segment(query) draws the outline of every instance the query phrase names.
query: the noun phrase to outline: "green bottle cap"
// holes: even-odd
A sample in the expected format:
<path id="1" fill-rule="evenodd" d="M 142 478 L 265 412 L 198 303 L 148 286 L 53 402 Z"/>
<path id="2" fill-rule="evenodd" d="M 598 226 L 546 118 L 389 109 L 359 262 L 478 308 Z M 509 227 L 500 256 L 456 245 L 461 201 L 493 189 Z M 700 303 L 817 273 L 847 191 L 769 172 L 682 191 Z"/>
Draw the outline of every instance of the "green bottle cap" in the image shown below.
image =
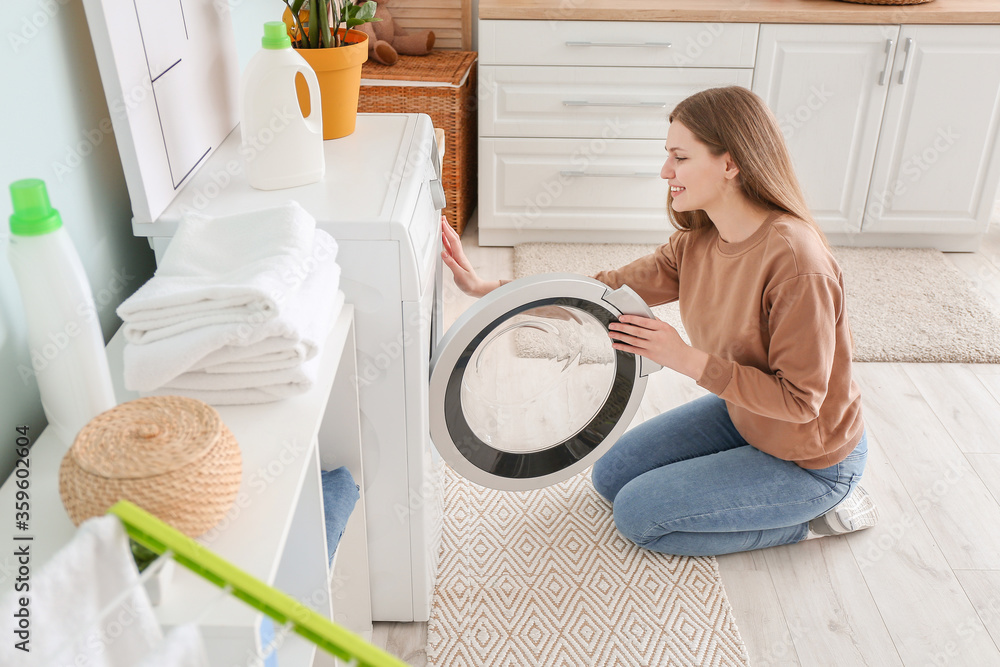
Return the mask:
<path id="1" fill-rule="evenodd" d="M 41 179 L 24 179 L 11 183 L 10 188 L 14 213 L 10 217 L 10 225 L 11 233 L 20 236 L 34 236 L 43 235 L 59 229 L 62 225 L 61 218 L 57 210 L 53 209 L 50 204 L 45 184 Z"/>
<path id="2" fill-rule="evenodd" d="M 291 43 L 285 23 L 281 21 L 273 21 L 264 23 L 264 35 L 262 39 L 262 48 L 275 50 L 282 49 L 291 48 Z"/>

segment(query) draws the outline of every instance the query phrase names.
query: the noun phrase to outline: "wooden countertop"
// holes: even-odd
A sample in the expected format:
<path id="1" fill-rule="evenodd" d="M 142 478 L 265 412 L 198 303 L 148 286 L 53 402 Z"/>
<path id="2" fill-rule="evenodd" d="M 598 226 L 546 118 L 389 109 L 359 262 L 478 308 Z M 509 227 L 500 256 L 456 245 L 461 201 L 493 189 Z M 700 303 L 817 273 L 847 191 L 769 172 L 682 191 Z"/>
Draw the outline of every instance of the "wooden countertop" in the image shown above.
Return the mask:
<path id="1" fill-rule="evenodd" d="M 669 21 L 755 23 L 934 24 L 1000 24 L 1000 0 L 938 0 L 916 5 L 867 5 L 835 0 L 479 0 L 479 19 L 587 20 L 618 21 Z"/>

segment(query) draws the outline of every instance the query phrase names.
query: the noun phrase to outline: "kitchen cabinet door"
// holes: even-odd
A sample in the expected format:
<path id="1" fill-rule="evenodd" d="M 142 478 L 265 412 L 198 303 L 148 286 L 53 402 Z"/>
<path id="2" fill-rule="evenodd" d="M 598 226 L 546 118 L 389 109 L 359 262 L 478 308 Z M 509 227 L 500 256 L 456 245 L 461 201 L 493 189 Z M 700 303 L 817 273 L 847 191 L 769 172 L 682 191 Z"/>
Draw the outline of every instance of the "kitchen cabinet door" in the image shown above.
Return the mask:
<path id="1" fill-rule="evenodd" d="M 902 26 L 899 37 L 862 232 L 964 234 L 974 241 L 986 230 L 1000 180 L 1000 149 L 997 144 L 1000 127 L 1000 26 L 944 25 Z"/>
<path id="2" fill-rule="evenodd" d="M 870 177 L 875 157 L 899 26 L 889 25 L 781 25 L 761 25 L 753 90 L 765 100 L 776 116 L 786 140 L 805 197 L 816 220 L 826 233 L 852 234 L 860 231 Z"/>

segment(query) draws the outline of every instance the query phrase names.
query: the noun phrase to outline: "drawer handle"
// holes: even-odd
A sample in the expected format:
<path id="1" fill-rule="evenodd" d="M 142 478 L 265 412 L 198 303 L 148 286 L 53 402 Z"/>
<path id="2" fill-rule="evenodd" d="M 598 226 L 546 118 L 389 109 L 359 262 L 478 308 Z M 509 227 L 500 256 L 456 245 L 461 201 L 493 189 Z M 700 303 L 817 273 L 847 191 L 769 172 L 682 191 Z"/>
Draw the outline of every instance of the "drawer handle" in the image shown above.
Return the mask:
<path id="1" fill-rule="evenodd" d="M 568 41 L 564 44 L 569 47 L 588 47 L 592 46 L 601 47 L 656 47 L 669 48 L 673 45 L 668 42 L 603 42 L 581 41 Z"/>
<path id="2" fill-rule="evenodd" d="M 665 102 L 597 102 L 577 100 L 564 100 L 562 104 L 566 106 L 577 107 L 589 106 L 594 107 L 631 107 L 654 108 L 664 108 L 667 106 Z"/>
<path id="3" fill-rule="evenodd" d="M 561 170 L 559 175 L 567 177 L 604 177 L 627 178 L 660 178 L 660 172 L 632 172 L 628 173 L 608 172 L 595 172 L 575 171 Z"/>
<path id="4" fill-rule="evenodd" d="M 879 78 L 878 85 L 881 86 L 885 84 L 886 77 L 889 67 L 889 62 L 892 52 L 893 44 L 893 40 L 887 38 L 886 42 L 885 51 L 886 56 L 882 71 Z"/>
<path id="5" fill-rule="evenodd" d="M 904 49 L 905 57 L 902 69 L 900 70 L 898 83 L 902 85 L 905 81 L 905 76 L 911 53 L 912 49 L 911 49 L 913 41 L 912 38 L 907 38 Z"/>

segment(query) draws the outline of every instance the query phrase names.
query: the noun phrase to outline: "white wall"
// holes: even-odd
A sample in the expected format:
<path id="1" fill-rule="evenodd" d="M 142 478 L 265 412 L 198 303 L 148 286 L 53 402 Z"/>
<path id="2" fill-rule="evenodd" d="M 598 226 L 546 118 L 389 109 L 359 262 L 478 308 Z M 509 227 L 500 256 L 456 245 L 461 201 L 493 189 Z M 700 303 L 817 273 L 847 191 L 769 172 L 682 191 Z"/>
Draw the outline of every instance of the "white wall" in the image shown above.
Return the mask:
<path id="1" fill-rule="evenodd" d="M 6 477 L 13 465 L 15 426 L 29 425 L 33 442 L 45 424 L 25 340 L 24 308 L 41 304 L 23 304 L 7 259 L 11 206 L 8 185 L 15 180 L 28 177 L 45 179 L 53 205 L 58 209 L 84 263 L 99 308 L 101 325 L 107 339 L 120 325 L 113 309 L 152 274 L 152 254 L 146 242 L 132 237 L 130 225 L 131 209 L 82 5 L 78 0 L 21 0 L 0 4 L 0 69 L 3 73 L 3 102 L 0 108 L 0 261 L 0 475 Z"/>
<path id="2" fill-rule="evenodd" d="M 276 21 L 281 19 L 285 6 L 281 0 L 229 0 L 232 16 L 241 70 L 245 68 L 250 58 L 261 46 L 261 38 L 263 34 L 263 24 L 268 21 Z"/>

